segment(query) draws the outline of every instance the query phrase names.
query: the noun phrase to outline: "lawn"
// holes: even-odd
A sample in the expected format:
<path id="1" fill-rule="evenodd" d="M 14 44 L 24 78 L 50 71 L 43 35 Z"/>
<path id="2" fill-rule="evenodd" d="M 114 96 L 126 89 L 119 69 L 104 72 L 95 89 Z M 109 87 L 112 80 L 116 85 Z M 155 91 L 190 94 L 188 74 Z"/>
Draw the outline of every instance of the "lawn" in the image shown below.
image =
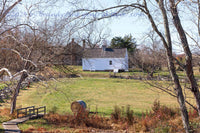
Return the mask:
<path id="1" fill-rule="evenodd" d="M 167 94 L 160 91 L 147 84 L 146 81 L 127 79 L 114 79 L 105 77 L 102 75 L 108 75 L 110 72 L 80 72 L 85 76 L 78 78 L 68 78 L 56 79 L 45 82 L 46 81 L 31 84 L 30 88 L 25 89 L 20 91 L 17 102 L 17 108 L 29 106 L 47 106 L 47 112 L 53 111 L 61 114 L 72 113 L 70 108 L 71 102 L 78 100 L 82 100 L 86 102 L 88 108 L 90 108 L 90 111 L 95 112 L 97 106 L 99 114 L 109 117 L 113 110 L 116 105 L 120 107 L 130 105 L 132 110 L 134 111 L 134 116 L 138 116 L 141 117 L 143 112 L 150 111 L 153 104 L 155 100 L 159 100 L 161 104 L 174 108 L 178 108 L 178 106 L 176 98 L 172 97 Z M 41 127 L 49 130 L 53 130 L 58 128 L 60 130 L 75 130 L 68 127 L 70 126 L 60 126 L 48 124 L 45 119 L 39 119 L 37 120 L 32 120 L 25 123 L 19 125 L 20 129 L 26 130 L 30 128 L 34 128 L 36 129 Z M 151 81 L 160 86 L 168 86 L 172 82 L 168 81 Z M 195 104 L 194 100 L 188 99 L 192 95 L 188 91 L 183 89 L 184 93 L 186 91 L 187 95 L 187 100 L 193 104 Z M 9 107 L 8 103 L 4 103 L 2 107 Z M 93 74 L 98 76 L 86 76 L 84 75 Z M 168 73 L 163 72 L 163 76 Z M 5 121 L 2 119 L 0 118 L 1 121 Z M 126 72 L 125 74 L 131 74 Z"/>
<path id="2" fill-rule="evenodd" d="M 139 115 L 143 112 L 150 109 L 155 99 L 160 100 L 161 104 L 164 104 L 172 107 L 176 107 L 177 103 L 176 99 L 162 92 L 160 92 L 150 86 L 146 84 L 142 81 L 137 80 L 119 79 L 109 79 L 79 78 L 71 79 L 65 78 L 67 79 L 61 79 L 56 82 L 54 81 L 50 81 L 44 84 L 40 83 L 41 84 L 33 84 L 29 89 L 21 91 L 17 103 L 18 107 L 33 106 L 31 105 L 39 106 L 47 106 L 47 111 L 51 111 L 53 110 L 63 114 L 67 112 L 71 112 L 70 108 L 70 104 L 74 101 L 78 100 L 82 100 L 86 102 L 89 108 L 90 106 L 91 111 L 95 111 L 98 106 L 98 112 L 105 113 L 106 115 L 110 115 L 115 105 L 122 106 L 130 105 L 136 114 Z"/>
<path id="3" fill-rule="evenodd" d="M 56 110 L 61 113 L 71 112 L 70 105 L 73 101 L 79 100 L 83 100 L 90 107 L 91 111 L 95 111 L 97 106 L 99 112 L 103 112 L 107 115 L 111 114 L 112 111 L 115 105 L 122 106 L 130 105 L 136 114 L 141 115 L 141 113 L 146 111 L 150 109 L 154 100 L 158 99 L 163 104 L 170 106 L 174 106 L 178 107 L 176 99 L 164 93 L 157 90 L 157 89 L 150 86 L 144 82 L 139 80 L 121 79 L 109 79 L 109 72 L 94 72 L 82 71 L 80 66 L 70 66 L 81 75 L 81 78 L 74 78 L 70 79 L 68 78 L 58 79 L 46 82 L 35 83 L 27 90 L 22 90 L 19 95 L 17 103 L 17 107 L 33 106 L 31 105 L 40 106 L 46 105 L 48 111 Z M 147 75 L 142 72 L 137 71 L 135 72 L 129 72 L 119 73 L 116 75 Z M 166 76 L 170 73 L 166 70 L 155 72 L 155 76 L 160 75 L 164 75 Z M 165 81 L 160 81 L 160 84 L 168 85 L 170 82 Z M 183 76 L 186 75 L 182 72 L 178 72 L 179 76 Z M 200 74 L 196 69 L 195 72 L 196 76 Z M 5 107 L 8 107 L 7 103 L 2 105 Z M 194 100 L 188 100 L 189 102 L 194 103 Z M 59 71 L 58 67 L 54 69 Z M 4 86 L 5 85 L 0 85 L 0 88 Z M 192 94 L 188 94 L 187 97 L 188 97 Z"/>

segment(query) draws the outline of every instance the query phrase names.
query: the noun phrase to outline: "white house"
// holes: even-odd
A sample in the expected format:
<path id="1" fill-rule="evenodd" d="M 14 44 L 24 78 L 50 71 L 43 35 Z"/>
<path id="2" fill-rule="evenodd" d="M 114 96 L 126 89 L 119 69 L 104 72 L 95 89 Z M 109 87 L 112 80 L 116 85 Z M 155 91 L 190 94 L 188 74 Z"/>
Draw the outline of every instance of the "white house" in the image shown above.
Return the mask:
<path id="1" fill-rule="evenodd" d="M 128 53 L 126 48 L 118 49 L 107 48 L 104 46 L 101 47 L 103 48 L 86 49 L 84 53 L 84 57 L 82 59 L 82 66 L 84 71 L 114 71 L 123 70 L 128 71 Z"/>

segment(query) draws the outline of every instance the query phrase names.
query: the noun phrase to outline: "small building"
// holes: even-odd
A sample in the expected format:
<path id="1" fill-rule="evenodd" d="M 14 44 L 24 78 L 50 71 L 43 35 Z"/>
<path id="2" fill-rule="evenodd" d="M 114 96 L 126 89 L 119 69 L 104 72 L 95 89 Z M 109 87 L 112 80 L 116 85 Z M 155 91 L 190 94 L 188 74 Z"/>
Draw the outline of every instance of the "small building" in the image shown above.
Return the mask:
<path id="1" fill-rule="evenodd" d="M 81 65 L 82 63 L 82 59 L 84 51 L 85 45 L 85 40 L 83 40 L 83 46 L 81 46 L 72 39 L 72 41 L 70 43 L 65 46 L 64 51 L 65 54 L 64 63 L 68 65 Z"/>
<path id="2" fill-rule="evenodd" d="M 106 48 L 106 46 L 102 46 L 102 48 L 86 49 L 85 49 L 83 58 L 82 59 L 82 66 L 84 71 L 117 71 L 121 70 L 128 71 L 128 53 L 126 48 L 119 49 L 111 48 Z"/>
<path id="3" fill-rule="evenodd" d="M 64 65 L 82 65 L 82 59 L 84 51 L 85 44 L 85 40 L 83 40 L 83 44 L 82 44 L 83 46 L 80 45 L 74 41 L 74 39 L 72 39 L 72 41 L 65 46 L 62 45 L 50 46 L 46 48 L 46 52 L 48 55 L 50 59 L 49 59 L 51 63 L 55 64 Z"/>

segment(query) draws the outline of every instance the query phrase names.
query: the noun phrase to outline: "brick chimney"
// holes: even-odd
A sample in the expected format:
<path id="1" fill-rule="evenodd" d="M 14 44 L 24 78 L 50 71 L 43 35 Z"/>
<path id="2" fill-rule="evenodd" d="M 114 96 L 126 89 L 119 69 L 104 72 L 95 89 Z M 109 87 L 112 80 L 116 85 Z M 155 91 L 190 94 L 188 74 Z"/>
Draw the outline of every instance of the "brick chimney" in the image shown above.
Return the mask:
<path id="1" fill-rule="evenodd" d="M 83 49 L 85 49 L 86 45 L 86 41 L 84 39 L 83 41 Z"/>
<path id="2" fill-rule="evenodd" d="M 72 38 L 72 40 L 70 44 L 71 45 L 70 48 L 71 60 L 71 65 L 73 65 L 73 48 L 74 42 L 74 38 Z"/>
<path id="3" fill-rule="evenodd" d="M 75 41 L 74 43 L 74 38 L 72 38 L 72 40 L 70 44 L 70 49 L 71 53 L 72 53 L 74 45 Z"/>
<path id="4" fill-rule="evenodd" d="M 102 50 L 105 51 L 107 46 L 105 44 L 103 45 L 102 46 Z"/>
<path id="5" fill-rule="evenodd" d="M 74 39 L 73 37 L 71 43 L 74 43 Z"/>

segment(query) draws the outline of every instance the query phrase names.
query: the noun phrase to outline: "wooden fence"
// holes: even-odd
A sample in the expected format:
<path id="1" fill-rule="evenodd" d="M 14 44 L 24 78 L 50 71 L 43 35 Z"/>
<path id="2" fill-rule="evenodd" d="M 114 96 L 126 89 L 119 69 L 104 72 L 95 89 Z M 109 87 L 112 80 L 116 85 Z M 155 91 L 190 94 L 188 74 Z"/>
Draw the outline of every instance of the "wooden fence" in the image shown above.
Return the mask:
<path id="1" fill-rule="evenodd" d="M 35 106 L 30 106 L 28 107 L 17 109 L 17 118 L 25 117 L 29 116 L 30 117 L 40 117 L 45 115 L 46 113 L 46 106 L 42 106 L 42 107 L 35 108 Z"/>

